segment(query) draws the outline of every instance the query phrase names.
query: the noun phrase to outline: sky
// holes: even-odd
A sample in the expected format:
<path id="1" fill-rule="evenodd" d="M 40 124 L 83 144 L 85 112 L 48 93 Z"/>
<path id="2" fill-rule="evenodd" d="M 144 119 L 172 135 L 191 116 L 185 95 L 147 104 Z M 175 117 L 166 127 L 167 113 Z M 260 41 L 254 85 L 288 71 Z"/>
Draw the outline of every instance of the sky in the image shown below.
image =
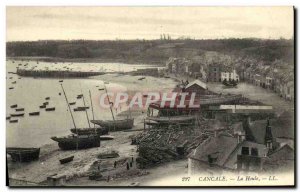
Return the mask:
<path id="1" fill-rule="evenodd" d="M 242 38 L 256 38 L 273 39 L 284 38 L 288 39 L 293 38 L 293 7 L 288 7 L 6 7 L 6 41 L 24 41 L 47 40 L 71 40 L 76 39 L 99 40 L 132 39 L 159 39 L 161 34 L 168 34 L 174 39 L 184 37 L 188 37 L 198 39 Z"/>

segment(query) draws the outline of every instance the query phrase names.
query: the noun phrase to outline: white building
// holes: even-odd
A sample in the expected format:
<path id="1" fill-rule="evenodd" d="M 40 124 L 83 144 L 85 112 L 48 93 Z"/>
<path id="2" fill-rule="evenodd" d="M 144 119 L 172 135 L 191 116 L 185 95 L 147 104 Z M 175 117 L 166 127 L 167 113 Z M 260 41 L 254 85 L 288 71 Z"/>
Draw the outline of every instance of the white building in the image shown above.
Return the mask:
<path id="1" fill-rule="evenodd" d="M 239 81 L 239 75 L 237 74 L 235 68 L 232 72 L 224 71 L 226 72 L 221 72 L 221 81 L 224 81 L 226 78 L 226 81 L 232 80 Z"/>

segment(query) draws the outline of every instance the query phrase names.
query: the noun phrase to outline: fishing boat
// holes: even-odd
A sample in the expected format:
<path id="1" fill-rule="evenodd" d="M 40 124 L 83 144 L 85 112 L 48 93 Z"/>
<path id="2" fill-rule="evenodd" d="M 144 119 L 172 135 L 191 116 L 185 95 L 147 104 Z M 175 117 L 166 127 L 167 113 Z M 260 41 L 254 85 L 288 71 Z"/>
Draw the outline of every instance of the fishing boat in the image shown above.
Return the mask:
<path id="1" fill-rule="evenodd" d="M 63 164 L 73 161 L 74 157 L 75 156 L 70 156 L 59 160 L 61 164 Z"/>
<path id="2" fill-rule="evenodd" d="M 48 105 L 50 103 L 48 102 L 44 102 L 43 105 Z"/>
<path id="3" fill-rule="evenodd" d="M 17 111 L 24 111 L 24 108 L 16 108 L 18 109 L 14 109 Z"/>
<path id="4" fill-rule="evenodd" d="M 62 137 L 51 137 L 51 139 L 57 142 L 58 142 L 58 146 L 63 150 L 70 150 L 81 149 L 85 149 L 95 147 L 100 147 L 100 139 L 99 135 L 79 135 L 73 134 L 68 136 Z"/>
<path id="5" fill-rule="evenodd" d="M 38 106 L 41 108 L 46 108 L 46 105 L 40 105 L 42 106 Z"/>
<path id="6" fill-rule="evenodd" d="M 69 130 L 72 132 L 72 133 L 80 135 L 88 135 L 97 133 L 95 134 L 100 135 L 104 135 L 108 134 L 109 130 L 106 128 L 98 127 L 100 128 L 79 128 L 75 129 L 75 128 Z"/>
<path id="7" fill-rule="evenodd" d="M 9 154 L 14 162 L 29 162 L 35 160 L 39 160 L 40 148 L 21 148 L 11 147 L 7 147 L 6 150 L 7 154 Z"/>
<path id="8" fill-rule="evenodd" d="M 31 116 L 36 116 L 40 114 L 40 112 L 32 112 L 28 114 Z"/>
<path id="9" fill-rule="evenodd" d="M 55 107 L 50 107 L 52 108 L 46 108 L 45 111 L 55 111 Z"/>
<path id="10" fill-rule="evenodd" d="M 17 104 L 9 106 L 12 108 L 16 108 L 17 106 Z"/>
<path id="11" fill-rule="evenodd" d="M 69 103 L 69 105 L 75 105 L 76 103 L 77 102 L 73 102 Z"/>
<path id="12" fill-rule="evenodd" d="M 129 119 L 115 120 L 105 120 L 107 121 L 101 120 L 91 120 L 91 124 L 92 123 L 102 126 L 100 127 L 108 128 L 110 132 L 111 131 L 120 131 L 130 129 L 133 127 L 134 123 L 134 119 L 132 118 L 127 118 Z"/>
<path id="13" fill-rule="evenodd" d="M 19 113 L 15 114 L 10 114 L 11 117 L 19 117 L 24 116 L 24 113 Z"/>
<path id="14" fill-rule="evenodd" d="M 45 100 L 50 100 L 50 97 L 46 97 Z"/>
<path id="15" fill-rule="evenodd" d="M 16 120 L 11 120 L 8 122 L 13 123 L 18 123 L 18 119 L 14 119 Z"/>

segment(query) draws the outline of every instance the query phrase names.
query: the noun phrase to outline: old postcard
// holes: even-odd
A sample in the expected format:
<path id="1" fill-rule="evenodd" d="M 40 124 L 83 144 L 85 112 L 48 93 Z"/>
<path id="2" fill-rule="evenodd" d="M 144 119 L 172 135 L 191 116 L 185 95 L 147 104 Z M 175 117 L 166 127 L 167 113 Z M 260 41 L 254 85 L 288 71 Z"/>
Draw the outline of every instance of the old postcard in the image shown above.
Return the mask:
<path id="1" fill-rule="evenodd" d="M 201 187 L 282 186 L 291 187 L 295 185 L 295 76 L 294 43 L 294 8 L 290 6 L 281 7 L 34 7 L 8 6 L 6 10 L 6 160 L 8 182 L 9 187 L 61 187 L 167 187 L 186 186 Z"/>

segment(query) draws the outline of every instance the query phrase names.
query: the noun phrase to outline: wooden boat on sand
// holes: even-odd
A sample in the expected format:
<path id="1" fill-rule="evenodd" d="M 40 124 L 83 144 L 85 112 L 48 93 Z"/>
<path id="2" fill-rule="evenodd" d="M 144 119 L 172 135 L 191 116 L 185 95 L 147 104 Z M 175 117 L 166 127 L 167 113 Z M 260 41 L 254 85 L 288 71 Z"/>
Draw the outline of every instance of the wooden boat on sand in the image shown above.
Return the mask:
<path id="1" fill-rule="evenodd" d="M 24 111 L 24 108 L 16 108 L 18 109 L 14 109 L 17 111 Z"/>
<path id="2" fill-rule="evenodd" d="M 36 116 L 40 114 L 40 112 L 32 112 L 28 114 L 31 116 Z"/>
<path id="3" fill-rule="evenodd" d="M 114 120 L 116 121 L 110 120 L 105 120 L 107 121 L 101 120 L 92 120 L 89 122 L 102 126 L 100 127 L 108 128 L 110 132 L 111 131 L 120 131 L 130 129 L 132 128 L 134 124 L 134 119 L 132 118 L 128 118 L 130 119 Z"/>
<path id="4" fill-rule="evenodd" d="M 9 106 L 12 108 L 15 108 L 19 105 L 16 104 L 14 105 Z"/>
<path id="5" fill-rule="evenodd" d="M 23 148 L 7 147 L 6 149 L 6 153 L 9 154 L 14 162 L 29 162 L 35 160 L 39 160 L 40 148 Z"/>
<path id="6" fill-rule="evenodd" d="M 19 113 L 15 114 L 10 114 L 11 117 L 20 117 L 24 116 L 24 113 Z"/>
<path id="7" fill-rule="evenodd" d="M 74 157 L 75 156 L 70 156 L 59 160 L 61 164 L 63 164 L 73 161 Z"/>
<path id="8" fill-rule="evenodd" d="M 47 108 L 44 110 L 49 111 L 55 111 L 55 107 L 50 107 L 52 108 Z"/>
<path id="9" fill-rule="evenodd" d="M 13 123 L 18 123 L 18 119 L 14 119 L 16 120 L 11 120 L 8 122 Z"/>
<path id="10" fill-rule="evenodd" d="M 51 137 L 51 139 L 57 142 L 58 142 L 58 146 L 63 150 L 69 150 L 84 149 L 96 147 L 100 147 L 100 137 L 97 135 L 68 135 L 70 136 L 62 137 Z"/>

